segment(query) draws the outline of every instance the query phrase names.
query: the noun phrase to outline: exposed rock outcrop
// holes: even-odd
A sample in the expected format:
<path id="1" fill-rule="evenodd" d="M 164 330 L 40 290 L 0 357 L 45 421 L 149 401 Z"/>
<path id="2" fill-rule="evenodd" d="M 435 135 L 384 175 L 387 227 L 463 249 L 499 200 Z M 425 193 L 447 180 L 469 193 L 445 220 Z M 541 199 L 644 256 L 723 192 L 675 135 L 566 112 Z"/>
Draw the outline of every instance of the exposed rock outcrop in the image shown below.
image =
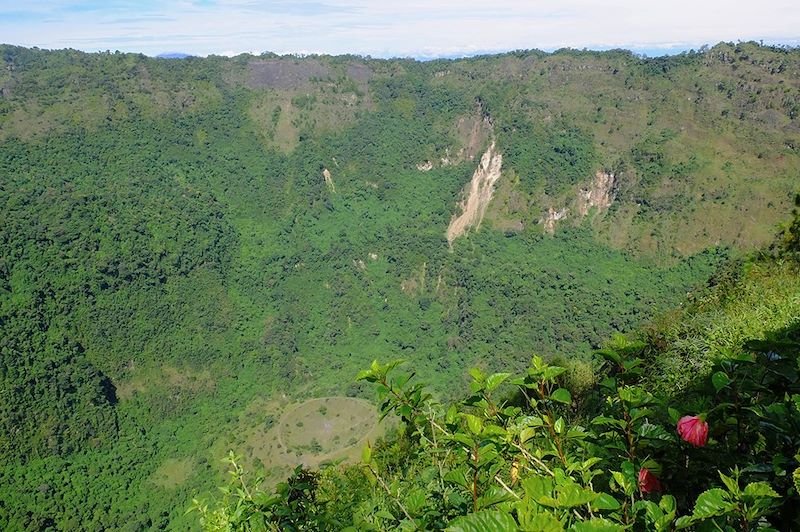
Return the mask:
<path id="1" fill-rule="evenodd" d="M 330 172 L 327 168 L 324 168 L 322 173 L 323 175 L 324 180 L 330 191 L 335 193 L 336 192 L 335 185 L 333 181 L 332 176 Z"/>
<path id="2" fill-rule="evenodd" d="M 590 209 L 596 208 L 600 211 L 605 211 L 611 206 L 613 199 L 613 189 L 615 182 L 615 174 L 602 171 L 597 171 L 594 178 L 588 188 L 584 188 L 579 191 L 577 202 L 577 209 L 579 216 L 584 217 L 589 213 Z"/>
<path id="3" fill-rule="evenodd" d="M 480 162 L 468 186 L 464 192 L 464 198 L 460 205 L 462 213 L 452 218 L 446 233 L 448 243 L 452 244 L 454 240 L 468 231 L 472 227 L 479 228 L 485 214 L 487 207 L 493 196 L 496 182 L 501 177 L 502 155 L 496 148 L 496 143 L 493 141 L 482 156 Z"/>
<path id="4" fill-rule="evenodd" d="M 613 202 L 614 196 L 615 177 L 613 173 L 601 171 L 597 171 L 591 182 L 584 187 L 578 190 L 577 197 L 570 204 L 578 215 L 575 224 L 588 215 L 593 208 L 599 212 L 606 212 Z M 560 209 L 550 206 L 547 213 L 539 221 L 542 225 L 545 232 L 552 234 L 555 230 L 556 224 L 570 215 L 570 208 L 566 206 Z"/>
<path id="5" fill-rule="evenodd" d="M 480 152 L 479 150 L 487 143 L 493 130 L 492 122 L 488 116 L 483 116 L 482 106 L 478 105 L 477 110 L 477 116 L 467 118 L 463 117 L 458 120 L 456 127 L 459 138 L 463 146 L 457 153 L 457 158 L 461 160 L 474 160 Z"/>
<path id="6" fill-rule="evenodd" d="M 557 222 L 567 217 L 569 213 L 569 208 L 565 208 L 557 210 L 552 207 L 550 207 L 547 214 L 540 219 L 539 221 L 543 226 L 544 231 L 551 234 L 555 233 L 555 226 Z"/>

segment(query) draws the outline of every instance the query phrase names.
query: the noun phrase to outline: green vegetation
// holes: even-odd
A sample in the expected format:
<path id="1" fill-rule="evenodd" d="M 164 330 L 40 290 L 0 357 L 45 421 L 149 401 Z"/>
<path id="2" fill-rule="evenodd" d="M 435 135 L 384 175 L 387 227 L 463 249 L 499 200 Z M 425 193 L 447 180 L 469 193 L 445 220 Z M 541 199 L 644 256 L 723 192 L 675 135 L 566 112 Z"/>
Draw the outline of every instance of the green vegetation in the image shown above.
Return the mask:
<path id="1" fill-rule="evenodd" d="M 264 475 L 267 487 L 286 479 L 298 464 L 351 459 L 363 440 L 378 438 L 385 429 L 366 418 L 371 387 L 351 379 L 373 359 L 406 358 L 440 402 L 459 397 L 466 370 L 525 372 L 532 351 L 563 367 L 575 399 L 590 404 L 594 374 L 591 353 L 616 332 L 631 332 L 678 304 L 724 262 L 767 243 L 789 209 L 799 164 L 797 50 L 723 43 L 709 50 L 666 59 L 641 59 L 624 52 L 526 52 L 452 61 L 369 60 L 360 58 L 248 56 L 159 60 L 131 54 L 90 54 L 0 46 L 0 415 L 0 527 L 7 529 L 185 529 L 198 526 L 196 515 L 184 515 L 192 496 L 213 494 L 225 472 L 219 461 L 232 449 L 244 458 L 237 465 Z M 796 312 L 796 276 L 786 262 L 750 264 L 736 287 L 713 289 L 709 301 L 693 294 L 676 320 L 649 332 L 661 355 L 643 353 L 651 384 L 671 384 L 684 361 L 703 372 L 723 350 L 789 325 Z M 448 244 L 444 233 L 479 159 L 492 139 L 504 157 L 503 173 L 481 229 Z M 595 208 L 584 218 L 576 214 L 576 198 L 601 169 L 616 174 L 610 209 Z M 357 469 L 322 473 L 321 490 L 370 481 Z M 549 236 L 538 222 L 549 207 L 571 211 Z M 787 256 L 798 253 L 797 220 L 782 236 Z M 360 504 L 363 491 L 353 488 L 352 499 L 328 497 L 343 512 Z M 314 476 L 299 470 L 293 489 L 307 493 Z"/>
<path id="2" fill-rule="evenodd" d="M 754 257 L 727 269 L 728 275 L 668 326 L 667 333 L 677 329 L 706 349 L 702 364 L 691 366 L 675 351 L 682 347 L 649 330 L 639 342 L 618 334 L 595 354 L 591 383 L 575 386 L 574 367 L 550 365 L 536 355 L 521 377 L 508 372 L 487 374 L 477 368 L 470 369 L 469 396 L 458 402 L 440 404 L 412 374 L 402 374 L 400 359 L 384 365 L 375 361 L 357 377 L 376 386 L 382 416 L 393 414 L 401 419 L 401 432 L 390 441 L 364 447 L 360 465 L 312 472 L 299 469 L 270 495 L 258 488 L 231 455 L 231 489 L 216 508 L 195 500 L 201 523 L 207 530 L 437 530 L 460 531 L 572 530 L 579 531 L 668 530 L 795 530 L 800 524 L 800 461 L 798 431 L 800 424 L 800 268 L 791 245 L 782 246 L 775 257 Z M 785 293 L 778 292 L 768 271 L 794 283 Z M 751 298 L 732 307 L 732 295 L 758 290 L 762 298 Z M 682 364 L 667 368 L 649 363 L 676 359 Z M 788 243 L 797 235 L 794 223 L 787 231 Z M 709 325 L 703 317 L 712 314 L 721 316 Z"/>

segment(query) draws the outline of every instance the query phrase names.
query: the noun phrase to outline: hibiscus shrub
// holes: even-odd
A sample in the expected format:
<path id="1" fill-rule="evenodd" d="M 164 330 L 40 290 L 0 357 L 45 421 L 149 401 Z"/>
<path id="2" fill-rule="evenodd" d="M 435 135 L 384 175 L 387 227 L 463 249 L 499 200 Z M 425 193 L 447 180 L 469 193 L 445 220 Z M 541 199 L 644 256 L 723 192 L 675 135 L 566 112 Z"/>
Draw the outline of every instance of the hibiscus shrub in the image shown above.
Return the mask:
<path id="1" fill-rule="evenodd" d="M 377 386 L 382 416 L 397 415 L 402 431 L 391 443 L 365 448 L 359 467 L 321 472 L 318 491 L 304 495 L 314 504 L 298 505 L 284 486 L 271 497 L 253 496 L 235 465 L 234 511 L 213 511 L 198 504 L 205 523 L 217 523 L 213 528 L 244 529 L 278 527 L 295 529 L 422 530 L 484 531 L 489 530 L 711 530 L 800 529 L 798 486 L 800 479 L 797 451 L 800 445 L 800 388 L 796 329 L 764 341 L 746 343 L 740 351 L 724 353 L 710 375 L 681 397 L 656 397 L 643 385 L 641 355 L 644 345 L 618 336 L 598 354 L 598 383 L 593 400 L 576 401 L 562 383 L 567 369 L 548 364 L 535 355 L 525 376 L 471 370 L 470 396 L 450 406 L 437 403 L 411 375 L 401 373 L 401 362 L 375 363 L 357 377 Z M 336 502 L 345 492 L 352 502 L 344 508 Z M 292 515 L 275 510 L 290 507 Z"/>

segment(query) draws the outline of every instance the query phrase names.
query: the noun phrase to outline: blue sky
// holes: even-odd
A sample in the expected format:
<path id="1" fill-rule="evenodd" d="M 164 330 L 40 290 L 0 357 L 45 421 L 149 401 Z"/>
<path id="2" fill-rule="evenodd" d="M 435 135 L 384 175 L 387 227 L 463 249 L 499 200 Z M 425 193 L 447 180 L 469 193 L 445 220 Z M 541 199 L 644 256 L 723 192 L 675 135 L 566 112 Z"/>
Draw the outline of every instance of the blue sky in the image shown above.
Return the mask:
<path id="1" fill-rule="evenodd" d="M 151 55 L 177 51 L 199 55 L 250 52 L 358 54 L 380 57 L 393 56 L 438 57 L 533 48 L 549 50 L 565 47 L 599 49 L 622 47 L 654 55 L 693 48 L 722 41 L 757 40 L 780 44 L 800 45 L 800 0 L 705 0 L 601 0 L 402 0 L 294 0 L 187 0 L 167 2 L 148 0 L 0 0 L 0 42 L 45 48 L 75 48 L 88 51 L 109 50 L 140 52 Z"/>

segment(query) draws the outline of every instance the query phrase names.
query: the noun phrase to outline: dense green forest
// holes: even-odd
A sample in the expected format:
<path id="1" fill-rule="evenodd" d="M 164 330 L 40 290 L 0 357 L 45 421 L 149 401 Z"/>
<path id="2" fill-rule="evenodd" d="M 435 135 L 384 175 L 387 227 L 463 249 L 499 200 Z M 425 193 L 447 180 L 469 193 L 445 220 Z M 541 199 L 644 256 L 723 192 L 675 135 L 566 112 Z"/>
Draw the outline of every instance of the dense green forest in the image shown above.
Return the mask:
<path id="1" fill-rule="evenodd" d="M 184 515 L 194 496 L 214 494 L 228 467 L 221 460 L 232 450 L 272 485 L 290 475 L 296 465 L 356 458 L 365 440 L 393 430 L 354 416 L 373 388 L 354 377 L 374 359 L 405 358 L 441 401 L 460 397 L 471 366 L 487 372 L 526 372 L 532 352 L 573 369 L 574 379 L 591 370 L 592 352 L 614 335 L 653 326 L 652 338 L 668 355 L 651 359 L 654 386 L 668 387 L 682 364 L 705 370 L 712 362 L 702 333 L 754 335 L 743 323 L 774 324 L 798 313 L 793 272 L 774 265 L 753 265 L 746 275 L 772 282 L 776 305 L 756 311 L 744 302 L 763 303 L 761 284 L 745 285 L 721 312 L 702 311 L 706 281 L 726 263 L 771 242 L 778 224 L 787 220 L 800 166 L 800 54 L 796 49 L 724 44 L 670 58 L 643 59 L 627 52 L 533 51 L 449 61 L 374 60 L 366 58 L 253 56 L 165 59 L 118 53 L 94 54 L 0 46 L 0 372 L 0 526 L 6 529 L 185 529 L 199 526 L 196 514 Z M 445 234 L 480 160 L 492 143 L 503 157 L 502 173 L 482 224 L 449 243 Z M 681 306 L 692 318 L 663 317 L 664 311 Z M 784 239 L 796 248 L 796 230 Z M 549 212 L 565 213 L 548 223 Z"/>

